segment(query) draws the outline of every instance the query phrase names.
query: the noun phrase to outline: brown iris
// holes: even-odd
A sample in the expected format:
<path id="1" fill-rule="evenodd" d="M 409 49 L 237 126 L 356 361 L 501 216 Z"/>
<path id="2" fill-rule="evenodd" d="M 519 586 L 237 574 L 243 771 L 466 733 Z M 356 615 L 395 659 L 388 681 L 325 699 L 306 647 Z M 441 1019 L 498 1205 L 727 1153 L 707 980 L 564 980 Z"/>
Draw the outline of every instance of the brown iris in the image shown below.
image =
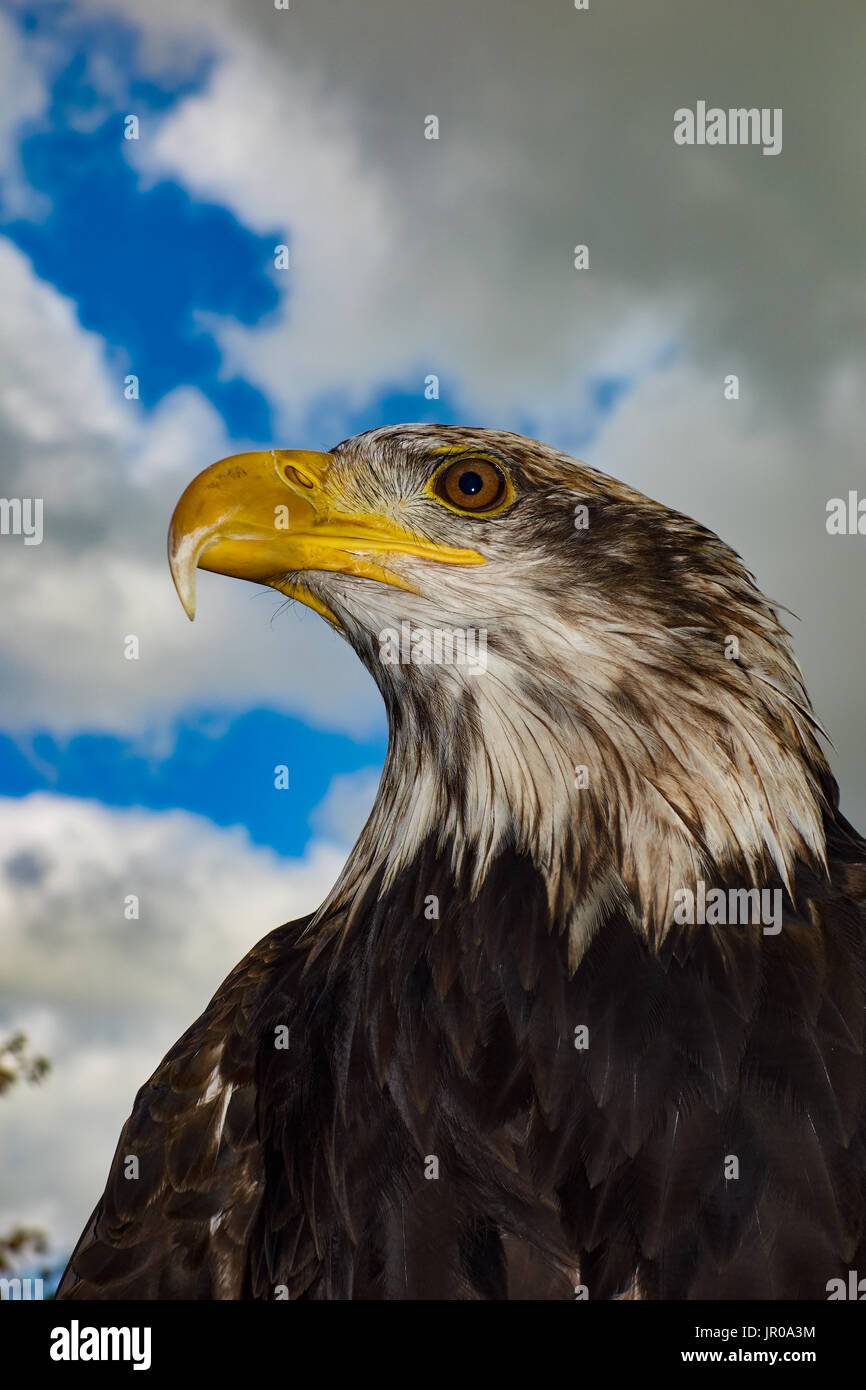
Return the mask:
<path id="1" fill-rule="evenodd" d="M 482 512 L 497 506 L 506 496 L 506 481 L 502 471 L 487 459 L 468 457 L 450 464 L 438 474 L 433 484 L 435 493 L 445 501 L 462 510 L 473 512 Z"/>

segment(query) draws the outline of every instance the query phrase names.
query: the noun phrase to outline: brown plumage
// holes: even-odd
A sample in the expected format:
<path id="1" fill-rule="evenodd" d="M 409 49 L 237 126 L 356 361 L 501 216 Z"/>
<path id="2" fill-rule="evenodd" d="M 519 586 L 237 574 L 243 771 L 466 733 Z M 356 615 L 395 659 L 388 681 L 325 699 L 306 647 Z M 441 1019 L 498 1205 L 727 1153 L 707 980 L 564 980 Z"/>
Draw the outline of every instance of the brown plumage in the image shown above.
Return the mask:
<path id="1" fill-rule="evenodd" d="M 245 455 L 209 470 L 187 490 L 173 521 L 172 566 L 189 612 L 195 565 L 259 579 L 314 606 L 350 641 L 381 687 L 389 718 L 390 744 L 376 804 L 338 883 L 316 915 L 279 928 L 254 947 L 138 1094 L 101 1199 L 61 1281 L 60 1298 L 560 1299 L 582 1286 L 595 1299 L 827 1298 L 828 1281 L 866 1267 L 866 844 L 842 816 L 799 670 L 777 615 L 731 550 L 702 526 L 539 444 L 509 434 L 436 426 L 404 426 L 357 437 L 326 455 Z M 485 668 L 386 661 L 382 635 L 406 621 L 414 631 L 471 628 L 486 633 Z M 684 894 L 717 889 L 778 893 L 779 920 L 744 914 L 736 924 L 682 921 Z M 260 524 L 279 487 L 287 489 L 293 524 L 276 540 Z M 506 479 L 492 506 L 475 511 L 460 466 L 474 472 L 471 489 Z M 437 491 L 444 469 L 455 467 L 450 494 Z"/>

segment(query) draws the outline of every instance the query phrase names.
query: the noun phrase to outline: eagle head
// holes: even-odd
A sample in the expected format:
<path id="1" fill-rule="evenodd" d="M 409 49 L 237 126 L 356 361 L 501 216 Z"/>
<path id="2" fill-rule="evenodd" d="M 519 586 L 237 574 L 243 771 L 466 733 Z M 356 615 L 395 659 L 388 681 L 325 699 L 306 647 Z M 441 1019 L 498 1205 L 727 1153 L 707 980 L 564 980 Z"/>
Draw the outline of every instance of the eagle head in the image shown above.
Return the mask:
<path id="1" fill-rule="evenodd" d="M 389 717 L 389 748 L 375 807 L 325 911 L 375 870 L 383 892 L 431 840 L 474 894 L 502 853 L 526 854 L 544 875 L 552 909 L 569 931 L 571 963 L 577 965 L 597 925 L 615 905 L 626 910 L 649 941 L 659 944 L 670 926 L 675 891 L 699 880 L 780 884 L 790 892 L 798 860 L 825 869 L 824 812 L 837 796 L 788 634 L 736 554 L 709 529 L 539 442 L 494 430 L 420 424 L 381 428 L 343 442 L 328 453 L 275 450 L 233 456 L 207 468 L 185 489 L 172 518 L 168 554 L 176 586 L 189 617 L 194 616 L 196 567 L 263 583 L 317 610 L 355 649 L 382 691 Z"/>

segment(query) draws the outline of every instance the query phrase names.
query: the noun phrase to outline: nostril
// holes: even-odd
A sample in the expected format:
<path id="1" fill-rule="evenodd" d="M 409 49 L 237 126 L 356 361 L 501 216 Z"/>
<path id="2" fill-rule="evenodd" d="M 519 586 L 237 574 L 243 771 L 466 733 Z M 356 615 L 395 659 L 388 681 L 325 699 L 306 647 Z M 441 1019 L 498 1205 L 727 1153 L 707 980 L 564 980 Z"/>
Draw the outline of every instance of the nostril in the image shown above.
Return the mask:
<path id="1" fill-rule="evenodd" d="M 292 465 L 287 465 L 284 469 L 284 475 L 290 483 L 294 483 L 308 489 L 312 489 L 315 482 L 306 476 L 296 467 Z"/>

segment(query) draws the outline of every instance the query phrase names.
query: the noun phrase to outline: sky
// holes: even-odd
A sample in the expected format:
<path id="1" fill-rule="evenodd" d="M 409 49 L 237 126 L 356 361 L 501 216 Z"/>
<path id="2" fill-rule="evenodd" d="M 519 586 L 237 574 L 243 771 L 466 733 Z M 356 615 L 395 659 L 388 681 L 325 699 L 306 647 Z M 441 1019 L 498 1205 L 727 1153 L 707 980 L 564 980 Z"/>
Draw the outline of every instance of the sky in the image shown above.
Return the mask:
<path id="1" fill-rule="evenodd" d="M 850 818 L 866 826 L 866 742 L 863 738 L 865 536 L 827 534 L 827 500 L 865 489 L 866 388 L 862 59 L 866 13 L 856 0 L 793 7 L 784 0 L 594 0 L 581 12 L 563 0 L 406 2 L 219 0 L 6 1 L 0 21 L 0 496 L 44 499 L 43 543 L 0 535 L 0 1039 L 21 1026 L 54 1066 L 42 1086 L 13 1089 L 0 1108 L 0 1233 L 17 1223 L 44 1227 L 58 1256 L 69 1250 L 100 1192 L 119 1130 L 138 1087 L 247 948 L 270 928 L 319 905 L 371 807 L 387 738 L 379 694 L 351 651 L 315 615 L 268 592 L 202 573 L 196 624 L 184 617 L 167 572 L 164 534 L 185 483 L 211 461 L 249 447 L 323 448 L 379 424 L 427 420 L 513 429 L 565 450 L 710 526 L 741 553 L 764 589 L 784 607 Z M 676 144 L 674 111 L 697 104 L 783 111 L 782 150 Z M 123 917 L 128 894 L 139 897 L 139 919 Z M 289 788 L 274 788 L 275 766 L 289 768 Z M 588 266 L 575 268 L 575 246 L 588 247 Z"/>

